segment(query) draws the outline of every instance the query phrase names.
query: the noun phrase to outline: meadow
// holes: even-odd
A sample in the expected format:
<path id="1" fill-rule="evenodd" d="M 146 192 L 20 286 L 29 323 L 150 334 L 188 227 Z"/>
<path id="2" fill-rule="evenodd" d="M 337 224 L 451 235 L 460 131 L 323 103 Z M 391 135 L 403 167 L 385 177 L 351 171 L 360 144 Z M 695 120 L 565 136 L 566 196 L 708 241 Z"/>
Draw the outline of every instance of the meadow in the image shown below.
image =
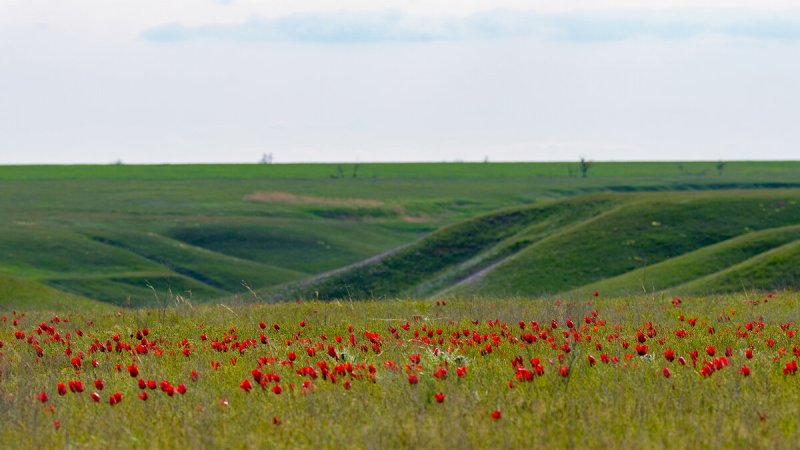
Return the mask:
<path id="1" fill-rule="evenodd" d="M 159 309 L 127 309 L 104 305 L 0 312 L 0 440 L 13 448 L 454 448 L 527 448 L 539 446 L 571 448 L 795 448 L 800 399 L 798 323 L 800 297 L 791 291 L 768 294 L 741 293 L 715 297 L 676 297 L 665 295 L 608 298 L 601 292 L 570 301 L 555 298 L 399 299 L 380 301 L 300 301 L 280 304 L 196 305 L 176 297 Z"/>
<path id="2" fill-rule="evenodd" d="M 768 273 L 776 259 L 764 253 L 793 240 L 790 230 L 776 230 L 794 223 L 798 162 L 728 162 L 720 172 L 716 162 L 666 163 L 593 163 L 586 178 L 580 176 L 577 163 L 328 164 L 13 166 L 0 167 L 0 293 L 0 302 L 8 307 L 42 303 L 100 302 L 129 307 L 158 306 L 160 297 L 182 296 L 196 303 L 228 302 L 231 297 L 250 298 L 252 288 L 264 300 L 301 296 L 410 297 L 477 292 L 486 296 L 535 296 L 577 290 L 583 293 L 599 280 L 629 275 L 632 281 L 622 287 L 661 289 L 683 284 L 687 293 L 740 290 L 740 281 L 718 273 L 739 264 L 753 265 L 739 274 Z M 576 236 L 602 236 L 636 217 L 645 221 L 623 232 L 646 233 L 625 246 L 623 258 Z M 685 231 L 699 221 L 678 214 L 681 223 L 670 223 L 654 214 L 659 206 L 678 208 L 687 201 L 694 201 L 694 211 L 722 231 L 696 237 Z M 383 254 L 364 268 L 391 273 L 412 268 L 425 269 L 402 283 L 391 276 L 366 280 L 348 267 Z M 794 279 L 776 280 L 760 276 L 743 280 L 747 288 L 793 287 Z M 729 245 L 744 249 L 727 251 L 722 259 L 685 256 L 709 245 Z M 775 233 L 755 246 L 732 240 L 751 230 Z M 673 275 L 641 274 L 641 270 L 680 256 L 688 258 L 666 267 Z M 667 224 L 669 242 L 661 242 L 646 234 L 654 221 Z M 544 278 L 533 277 L 524 267 L 553 266 Z M 566 257 L 555 264 L 545 257 L 554 248 L 564 248 Z M 604 270 L 598 273 L 580 264 L 582 253 Z M 770 212 L 765 223 L 761 204 L 783 208 L 780 216 Z M 321 283 L 337 270 L 337 290 Z M 739 215 L 734 201 L 740 197 L 751 198 Z M 677 243 L 683 254 L 664 252 L 665 245 Z M 793 262 L 795 250 L 786 248 L 780 258 Z M 403 248 L 433 257 L 410 258 Z M 603 221 L 592 221 L 600 213 L 609 214 Z M 561 228 L 575 231 L 559 237 Z"/>

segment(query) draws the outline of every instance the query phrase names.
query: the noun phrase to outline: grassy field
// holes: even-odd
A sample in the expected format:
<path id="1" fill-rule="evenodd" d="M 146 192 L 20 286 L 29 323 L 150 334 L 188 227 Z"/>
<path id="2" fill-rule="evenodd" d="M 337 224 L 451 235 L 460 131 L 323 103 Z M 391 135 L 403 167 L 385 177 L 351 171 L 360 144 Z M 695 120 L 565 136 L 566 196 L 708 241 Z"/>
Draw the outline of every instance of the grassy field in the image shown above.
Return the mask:
<path id="1" fill-rule="evenodd" d="M 161 297 L 177 294 L 197 302 L 213 302 L 232 295 L 249 296 L 248 287 L 262 294 L 294 292 L 295 283 L 311 287 L 321 275 L 412 244 L 440 252 L 436 261 L 407 258 L 379 283 L 361 286 L 355 294 L 351 283 L 336 286 L 335 293 L 360 296 L 426 295 L 474 290 L 471 281 L 481 280 L 477 289 L 485 295 L 538 294 L 557 290 L 528 273 L 542 257 L 539 251 L 525 249 L 539 242 L 546 248 L 557 230 L 580 224 L 607 210 L 591 206 L 597 193 L 620 193 L 605 200 L 607 206 L 619 203 L 623 193 L 662 195 L 666 190 L 691 195 L 704 190 L 716 195 L 730 189 L 783 191 L 800 185 L 797 178 L 800 162 L 728 162 L 720 174 L 715 163 L 593 163 L 587 178 L 579 177 L 576 163 L 311 164 L 307 165 L 0 166 L 0 275 L 45 285 L 76 297 L 120 305 L 155 306 Z M 575 289 L 577 282 L 591 283 L 642 267 L 642 261 L 628 261 L 628 254 L 606 272 L 592 275 L 583 268 L 571 266 L 551 280 L 572 280 L 562 289 Z M 520 220 L 487 232 L 493 221 L 481 217 L 506 214 L 502 210 L 524 210 L 532 205 L 545 210 L 538 219 L 520 212 Z M 703 241 L 688 235 L 680 249 L 690 252 L 735 233 L 729 232 Z M 428 272 L 397 283 L 408 263 Z M 574 204 L 546 207 L 544 202 L 574 199 Z M 654 252 L 646 264 L 657 264 L 668 254 Z M 431 244 L 431 239 L 445 238 L 445 244 Z M 745 216 L 736 222 L 749 227 Z M 1 298 L 6 305 L 19 300 Z"/>
<path id="2" fill-rule="evenodd" d="M 0 313 L 0 440 L 13 448 L 454 448 L 529 448 L 535 446 L 573 448 L 795 448 L 800 399 L 797 359 L 800 355 L 797 328 L 800 300 L 796 293 L 674 298 L 662 295 L 610 298 L 600 295 L 562 301 L 546 298 L 401 300 L 202 306 L 172 299 L 168 308 L 110 310 L 88 305 Z"/>
<path id="3" fill-rule="evenodd" d="M 662 290 L 679 286 L 682 293 L 724 292 L 795 287 L 800 279 L 793 263 L 797 257 L 796 243 L 800 237 L 800 190 L 774 189 L 770 190 L 732 190 L 658 193 L 594 194 L 502 210 L 442 228 L 414 244 L 374 261 L 329 275 L 266 291 L 265 296 L 339 298 L 367 298 L 411 295 L 420 297 L 445 294 L 491 296 L 536 296 L 561 293 L 566 297 L 586 295 L 599 286 L 614 295 Z"/>

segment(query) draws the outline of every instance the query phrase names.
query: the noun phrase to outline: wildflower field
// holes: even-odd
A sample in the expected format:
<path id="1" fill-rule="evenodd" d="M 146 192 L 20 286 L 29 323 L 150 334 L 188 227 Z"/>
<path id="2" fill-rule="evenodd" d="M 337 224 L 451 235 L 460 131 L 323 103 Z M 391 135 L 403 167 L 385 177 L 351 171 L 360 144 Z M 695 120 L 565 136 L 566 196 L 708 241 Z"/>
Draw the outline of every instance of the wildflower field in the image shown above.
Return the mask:
<path id="1" fill-rule="evenodd" d="M 800 296 L 790 292 L 771 294 L 739 294 L 722 297 L 647 296 L 606 299 L 601 294 L 581 300 L 511 299 L 398 300 L 366 302 L 307 302 L 261 305 L 178 305 L 168 308 L 131 310 L 9 311 L 0 312 L 0 440 L 6 448 L 397 448 L 509 448 L 558 447 L 590 448 L 717 447 L 796 448 L 800 398 L 798 318 Z"/>

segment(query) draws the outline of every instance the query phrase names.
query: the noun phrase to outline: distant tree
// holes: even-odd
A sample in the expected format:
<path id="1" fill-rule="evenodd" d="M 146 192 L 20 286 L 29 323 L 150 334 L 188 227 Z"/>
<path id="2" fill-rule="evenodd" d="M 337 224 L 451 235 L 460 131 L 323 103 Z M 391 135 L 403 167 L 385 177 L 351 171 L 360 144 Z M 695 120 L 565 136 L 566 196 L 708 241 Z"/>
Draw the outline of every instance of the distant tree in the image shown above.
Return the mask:
<path id="1" fill-rule="evenodd" d="M 357 174 L 360 167 L 360 163 L 356 163 L 353 167 L 352 176 L 353 179 L 357 178 Z"/>
<path id="2" fill-rule="evenodd" d="M 271 164 L 273 161 L 273 154 L 271 153 L 264 153 L 261 158 L 259 162 L 261 163 L 259 164 Z"/>
<path id="3" fill-rule="evenodd" d="M 727 164 L 727 163 L 721 160 L 716 163 L 716 168 L 718 172 L 719 176 L 722 176 L 724 170 Z"/>
<path id="4" fill-rule="evenodd" d="M 337 178 L 344 178 L 344 170 L 342 165 L 338 163 L 337 168 Z"/>
<path id="5" fill-rule="evenodd" d="M 591 161 L 587 160 L 585 157 L 581 156 L 579 164 L 579 168 L 582 178 L 586 178 L 589 170 L 592 164 Z"/>

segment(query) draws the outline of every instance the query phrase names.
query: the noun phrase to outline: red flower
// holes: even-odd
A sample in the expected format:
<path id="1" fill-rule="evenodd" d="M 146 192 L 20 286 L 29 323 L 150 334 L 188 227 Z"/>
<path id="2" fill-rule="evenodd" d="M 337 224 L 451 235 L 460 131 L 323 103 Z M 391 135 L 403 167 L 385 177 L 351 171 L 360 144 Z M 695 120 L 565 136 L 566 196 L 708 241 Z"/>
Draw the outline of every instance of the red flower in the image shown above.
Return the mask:
<path id="1" fill-rule="evenodd" d="M 587 359 L 590 366 L 594 366 L 596 362 L 595 358 L 591 355 L 588 355 Z"/>
<path id="2" fill-rule="evenodd" d="M 156 380 L 148 380 L 147 383 L 147 387 L 152 390 L 155 390 L 157 386 L 157 383 L 154 381 Z"/>
<path id="3" fill-rule="evenodd" d="M 190 375 L 191 380 L 193 381 L 197 381 L 198 377 L 198 372 L 195 370 L 193 370 Z"/>
<path id="4" fill-rule="evenodd" d="M 434 397 L 437 403 L 443 403 L 445 398 L 445 396 L 443 393 L 439 392 L 439 393 L 434 394 Z"/>
<path id="5" fill-rule="evenodd" d="M 707 354 L 712 357 L 715 355 L 715 348 L 712 346 L 707 346 L 706 349 Z"/>
<path id="6" fill-rule="evenodd" d="M 569 372 L 570 370 L 568 366 L 562 366 L 559 371 L 562 377 L 566 377 L 565 378 L 569 376 Z"/>
<path id="7" fill-rule="evenodd" d="M 466 365 L 461 367 L 458 367 L 456 371 L 458 377 L 463 377 L 466 375 L 467 371 Z"/>
<path id="8" fill-rule="evenodd" d="M 147 387 L 147 383 L 144 379 L 140 378 L 138 381 L 138 385 L 139 389 L 146 389 Z"/>
<path id="9" fill-rule="evenodd" d="M 99 390 L 103 390 L 104 386 L 104 383 L 102 379 L 96 379 L 94 382 L 95 387 Z"/>
<path id="10" fill-rule="evenodd" d="M 784 370 L 783 371 L 784 375 L 792 374 L 793 375 L 797 372 L 798 368 L 798 364 L 796 360 L 792 360 L 791 362 L 785 364 Z"/>
<path id="11" fill-rule="evenodd" d="M 276 384 L 271 389 L 273 393 L 277 395 L 282 393 L 282 386 L 281 388 L 280 384 Z"/>
<path id="12" fill-rule="evenodd" d="M 499 420 L 501 417 L 501 411 L 499 410 L 493 410 L 495 411 L 491 412 L 491 418 L 495 420 Z"/>
<path id="13" fill-rule="evenodd" d="M 134 364 L 132 364 L 127 367 L 130 376 L 134 378 L 138 376 L 139 375 L 139 371 L 137 366 Z"/>
<path id="14" fill-rule="evenodd" d="M 99 393 L 95 392 L 93 392 L 90 396 L 93 401 L 98 402 L 100 401 L 100 397 Z"/>
<path id="15" fill-rule="evenodd" d="M 420 364 L 421 360 L 421 358 L 419 354 L 411 354 L 409 358 L 412 363 L 415 364 Z"/>
<path id="16" fill-rule="evenodd" d="M 408 375 L 408 380 L 411 385 L 415 385 L 418 384 L 419 380 L 416 374 L 412 373 Z"/>
<path id="17" fill-rule="evenodd" d="M 58 383 L 57 388 L 58 394 L 62 396 L 66 394 L 67 390 L 67 386 L 62 383 Z"/>
<path id="18" fill-rule="evenodd" d="M 84 391 L 84 387 L 82 381 L 78 380 L 70 380 L 68 384 L 69 384 L 70 391 L 73 392 L 81 393 Z"/>
<path id="19" fill-rule="evenodd" d="M 250 379 L 245 378 L 240 384 L 240 388 L 246 392 L 248 392 L 252 389 L 252 385 L 249 380 Z"/>
<path id="20" fill-rule="evenodd" d="M 115 392 L 114 394 L 110 395 L 109 400 L 109 404 L 112 406 L 116 405 L 117 403 L 121 402 L 122 398 L 122 394 L 119 392 Z"/>
<path id="21" fill-rule="evenodd" d="M 665 367 L 662 371 L 664 377 L 666 378 L 670 378 L 671 374 L 670 370 L 669 369 Z"/>
<path id="22" fill-rule="evenodd" d="M 145 401 L 148 399 L 148 395 L 146 391 L 142 391 L 137 397 L 143 401 Z"/>
<path id="23" fill-rule="evenodd" d="M 261 329 L 265 329 L 267 326 L 263 321 L 261 322 L 259 322 L 259 326 Z"/>
<path id="24" fill-rule="evenodd" d="M 664 355 L 665 359 L 670 362 L 674 361 L 675 355 L 674 351 L 670 348 L 669 348 L 665 351 Z"/>
<path id="25" fill-rule="evenodd" d="M 645 344 L 640 344 L 635 346 L 638 355 L 642 356 L 646 354 L 648 349 L 648 346 Z"/>
<path id="26" fill-rule="evenodd" d="M 48 397 L 45 391 L 41 391 L 37 396 L 37 398 L 40 402 L 45 403 L 48 401 Z"/>
<path id="27" fill-rule="evenodd" d="M 185 384 L 179 384 L 177 387 L 177 392 L 182 395 L 186 393 L 187 389 Z"/>
<path id="28" fill-rule="evenodd" d="M 739 370 L 739 371 L 742 375 L 746 377 L 749 376 L 751 371 L 749 367 L 745 365 L 743 365 Z"/>
<path id="29" fill-rule="evenodd" d="M 745 355 L 747 359 L 752 359 L 753 355 L 753 353 L 752 349 L 749 349 L 749 348 L 745 350 Z"/>
<path id="30" fill-rule="evenodd" d="M 289 361 L 294 361 L 296 358 L 296 354 L 294 351 L 290 351 L 287 356 Z"/>

